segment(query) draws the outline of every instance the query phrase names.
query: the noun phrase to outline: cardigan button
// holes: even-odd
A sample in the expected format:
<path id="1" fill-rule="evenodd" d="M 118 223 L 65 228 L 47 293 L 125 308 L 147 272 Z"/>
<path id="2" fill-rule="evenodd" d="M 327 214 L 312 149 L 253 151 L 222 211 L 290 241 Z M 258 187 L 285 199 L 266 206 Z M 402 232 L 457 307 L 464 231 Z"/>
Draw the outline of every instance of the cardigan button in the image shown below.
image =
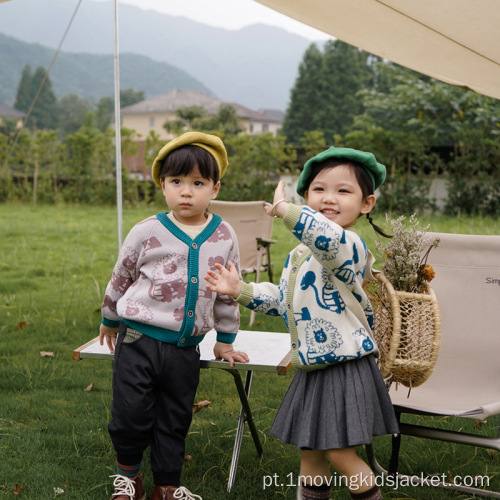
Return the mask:
<path id="1" fill-rule="evenodd" d="M 194 277 L 191 278 L 191 282 L 194 284 L 196 284 L 198 281 L 197 277 L 192 276 Z"/>
<path id="2" fill-rule="evenodd" d="M 194 243 L 192 243 L 192 248 L 196 250 L 198 247 L 197 243 L 192 242 Z"/>
<path id="3" fill-rule="evenodd" d="M 194 313 L 194 311 L 190 310 L 189 309 L 188 314 L 187 312 L 188 317 L 193 317 Z"/>
<path id="4" fill-rule="evenodd" d="M 297 346 L 295 342 L 294 341 L 291 345 L 292 349 L 296 349 Z"/>
<path id="5" fill-rule="evenodd" d="M 297 267 L 295 266 L 293 267 L 292 268 L 292 272 L 295 272 L 293 273 L 297 272 Z"/>
<path id="6" fill-rule="evenodd" d="M 180 341 L 180 344 L 184 344 L 186 341 L 185 337 L 184 339 L 183 337 Z"/>

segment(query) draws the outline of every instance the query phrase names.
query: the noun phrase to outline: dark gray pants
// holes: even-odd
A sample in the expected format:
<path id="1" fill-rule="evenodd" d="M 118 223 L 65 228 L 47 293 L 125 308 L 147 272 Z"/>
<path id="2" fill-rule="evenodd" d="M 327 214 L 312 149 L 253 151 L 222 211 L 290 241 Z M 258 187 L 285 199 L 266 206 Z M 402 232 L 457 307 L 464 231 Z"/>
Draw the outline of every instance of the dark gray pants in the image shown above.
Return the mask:
<path id="1" fill-rule="evenodd" d="M 124 465 L 135 465 L 141 462 L 143 454 L 149 443 L 151 447 L 151 464 L 155 484 L 179 486 L 185 451 L 185 440 L 192 418 L 192 409 L 199 380 L 200 362 L 199 350 L 196 346 L 192 347 L 180 348 L 175 345 L 159 341 L 145 335 L 125 335 L 127 328 L 122 324 L 116 346 L 113 367 L 113 398 L 111 408 L 111 419 L 108 428 L 117 456 L 117 461 Z"/>

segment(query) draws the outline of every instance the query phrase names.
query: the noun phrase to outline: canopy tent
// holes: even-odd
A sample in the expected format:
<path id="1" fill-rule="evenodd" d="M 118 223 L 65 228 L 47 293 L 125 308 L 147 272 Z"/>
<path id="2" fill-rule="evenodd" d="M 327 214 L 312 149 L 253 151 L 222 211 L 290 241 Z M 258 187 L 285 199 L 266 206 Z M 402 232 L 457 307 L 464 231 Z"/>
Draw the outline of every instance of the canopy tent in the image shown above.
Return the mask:
<path id="1" fill-rule="evenodd" d="M 345 42 L 393 62 L 448 83 L 465 87 L 482 94 L 500 99 L 500 2 L 496 0 L 298 0 L 255 0 L 270 8 L 331 35 Z"/>

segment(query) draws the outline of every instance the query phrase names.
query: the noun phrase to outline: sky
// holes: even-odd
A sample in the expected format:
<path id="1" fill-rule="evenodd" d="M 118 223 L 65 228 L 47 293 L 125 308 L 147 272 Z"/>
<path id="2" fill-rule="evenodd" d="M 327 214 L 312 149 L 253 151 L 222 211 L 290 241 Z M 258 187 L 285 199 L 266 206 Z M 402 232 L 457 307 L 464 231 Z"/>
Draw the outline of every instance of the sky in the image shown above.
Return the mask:
<path id="1" fill-rule="evenodd" d="M 195 21 L 217 27 L 228 29 L 238 29 L 252 24 L 261 23 L 280 27 L 288 31 L 305 37 L 311 40 L 325 40 L 331 38 L 329 35 L 285 16 L 253 0 L 123 0 L 119 0 L 119 4 L 126 4 L 135 6 L 145 10 L 152 10 L 169 15 L 186 17 Z"/>

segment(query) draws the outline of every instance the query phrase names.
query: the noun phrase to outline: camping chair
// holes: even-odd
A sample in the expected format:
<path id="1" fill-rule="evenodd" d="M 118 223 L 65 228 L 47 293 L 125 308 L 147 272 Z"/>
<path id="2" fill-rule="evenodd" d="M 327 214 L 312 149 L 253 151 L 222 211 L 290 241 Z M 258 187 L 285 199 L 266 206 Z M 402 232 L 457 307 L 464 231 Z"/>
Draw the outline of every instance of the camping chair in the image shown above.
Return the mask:
<path id="1" fill-rule="evenodd" d="M 434 371 L 427 381 L 409 392 L 406 387 L 390 388 L 390 394 L 397 416 L 407 413 L 429 416 L 452 416 L 446 422 L 453 423 L 458 418 L 481 420 L 500 416 L 500 236 L 482 236 L 438 233 L 429 233 L 430 238 L 440 237 L 439 246 L 431 251 L 429 261 L 437 275 L 431 283 L 439 302 L 442 322 L 442 333 L 440 350 Z M 406 423 L 400 423 L 400 434 L 486 448 L 500 450 L 500 438 L 488 436 L 434 428 Z M 448 487 L 478 495 L 500 498 L 500 492 L 488 492 L 482 489 L 441 482 L 435 485 L 433 480 L 432 486 Z M 393 452 L 388 473 L 395 473 L 401 436 L 393 436 Z M 369 461 L 376 472 L 388 474 L 376 461 L 374 449 L 371 444 L 367 449 Z M 418 481 L 421 476 L 410 476 L 418 480 L 411 485 L 428 482 Z"/>
<path id="2" fill-rule="evenodd" d="M 230 201 L 212 201 L 209 208 L 211 212 L 220 216 L 232 226 L 238 238 L 240 257 L 240 267 L 242 275 L 256 273 L 255 282 L 260 282 L 260 272 L 267 271 L 269 277 L 269 281 L 273 282 L 270 251 L 270 244 L 277 242 L 271 239 L 273 220 L 264 209 L 265 201 L 236 202 Z M 251 311 L 249 325 L 254 324 L 255 312 Z"/>

